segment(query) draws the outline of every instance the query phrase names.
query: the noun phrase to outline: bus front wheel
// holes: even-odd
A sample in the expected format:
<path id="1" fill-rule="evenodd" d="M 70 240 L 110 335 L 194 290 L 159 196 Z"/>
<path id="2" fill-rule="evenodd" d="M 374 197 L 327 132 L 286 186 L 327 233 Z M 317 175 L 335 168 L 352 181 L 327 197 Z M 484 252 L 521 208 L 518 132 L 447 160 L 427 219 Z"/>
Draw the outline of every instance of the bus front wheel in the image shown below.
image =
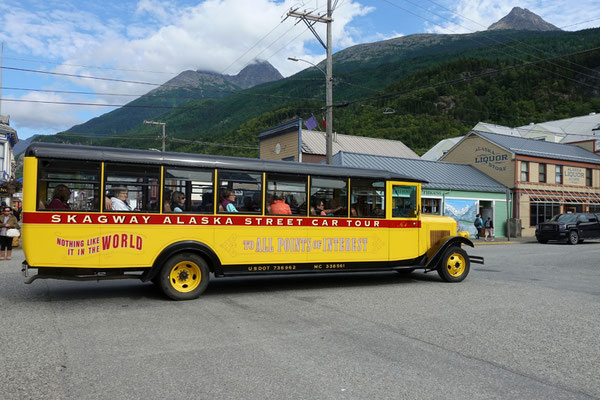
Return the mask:
<path id="1" fill-rule="evenodd" d="M 447 282 L 460 282 L 464 280 L 470 271 L 470 261 L 467 252 L 459 247 L 449 247 L 444 253 L 437 270 L 440 277 Z"/>
<path id="2" fill-rule="evenodd" d="M 165 295 L 174 300 L 188 300 L 198 298 L 208 285 L 209 279 L 209 269 L 203 258 L 193 253 L 180 253 L 168 259 L 160 270 L 160 286 Z"/>

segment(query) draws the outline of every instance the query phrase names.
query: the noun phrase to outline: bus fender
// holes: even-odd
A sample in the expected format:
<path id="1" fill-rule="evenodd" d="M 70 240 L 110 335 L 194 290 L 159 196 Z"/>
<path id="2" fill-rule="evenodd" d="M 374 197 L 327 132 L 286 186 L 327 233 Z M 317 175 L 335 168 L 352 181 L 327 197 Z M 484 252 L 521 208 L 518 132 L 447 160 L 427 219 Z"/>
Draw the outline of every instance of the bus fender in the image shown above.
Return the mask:
<path id="1" fill-rule="evenodd" d="M 441 239 L 433 246 L 428 250 L 426 259 L 428 260 L 425 267 L 426 270 L 435 270 L 440 259 L 448 248 L 454 246 L 460 247 L 461 243 L 467 245 L 471 247 L 475 247 L 472 241 L 461 236 L 448 236 Z"/>
<path id="2" fill-rule="evenodd" d="M 195 241 L 183 241 L 174 243 L 166 247 L 155 260 L 150 270 L 143 274 L 141 279 L 144 283 L 156 277 L 163 265 L 169 258 L 178 253 L 185 252 L 189 252 L 198 254 L 206 260 L 209 266 L 210 271 L 214 273 L 218 276 L 223 275 L 221 263 L 217 255 L 210 247 L 203 243 Z"/>

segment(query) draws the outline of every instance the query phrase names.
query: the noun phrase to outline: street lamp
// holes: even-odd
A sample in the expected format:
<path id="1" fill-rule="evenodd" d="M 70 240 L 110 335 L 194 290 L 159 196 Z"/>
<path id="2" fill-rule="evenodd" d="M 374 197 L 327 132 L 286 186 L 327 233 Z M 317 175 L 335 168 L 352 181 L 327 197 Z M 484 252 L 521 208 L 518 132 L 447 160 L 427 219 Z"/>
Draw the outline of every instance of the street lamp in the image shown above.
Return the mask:
<path id="1" fill-rule="evenodd" d="M 333 145 L 332 140 L 332 121 L 333 117 L 332 112 L 333 106 L 332 91 L 331 62 L 328 56 L 327 71 L 323 71 L 320 67 L 309 61 L 293 57 L 288 57 L 288 60 L 296 62 L 301 61 L 311 65 L 323 73 L 326 78 L 326 164 L 332 164 L 332 149 Z"/>

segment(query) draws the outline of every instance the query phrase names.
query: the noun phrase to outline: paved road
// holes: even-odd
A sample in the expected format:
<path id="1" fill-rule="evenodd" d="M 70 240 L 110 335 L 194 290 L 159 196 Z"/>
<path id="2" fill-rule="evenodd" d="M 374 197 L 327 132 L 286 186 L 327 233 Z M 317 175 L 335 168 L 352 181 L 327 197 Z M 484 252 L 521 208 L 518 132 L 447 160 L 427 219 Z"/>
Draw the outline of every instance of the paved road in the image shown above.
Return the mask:
<path id="1" fill-rule="evenodd" d="M 486 266 L 474 265 L 470 276 L 461 284 L 442 283 L 435 274 L 414 273 L 407 278 L 395 273 L 318 275 L 213 280 L 204 296 L 194 302 L 169 302 L 151 285 L 135 281 L 91 282 L 38 281 L 25 286 L 18 271 L 22 253 L 17 250 L 13 261 L 0 263 L 0 391 L 3 399 L 145 399 L 149 398 L 260 399 L 600 399 L 600 242 L 577 245 L 512 244 L 477 246 L 471 253 L 486 256 Z"/>

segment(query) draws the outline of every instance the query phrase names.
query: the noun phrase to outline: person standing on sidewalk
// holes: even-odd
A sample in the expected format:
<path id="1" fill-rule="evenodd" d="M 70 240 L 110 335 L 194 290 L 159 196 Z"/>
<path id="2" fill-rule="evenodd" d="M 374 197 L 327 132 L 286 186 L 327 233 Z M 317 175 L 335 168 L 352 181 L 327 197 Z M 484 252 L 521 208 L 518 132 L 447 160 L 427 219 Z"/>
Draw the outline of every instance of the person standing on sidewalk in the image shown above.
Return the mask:
<path id="1" fill-rule="evenodd" d="M 488 236 L 490 237 L 493 242 L 494 238 L 494 226 L 491 217 L 490 218 L 489 216 L 484 225 L 485 229 L 485 241 L 488 241 Z"/>
<path id="2" fill-rule="evenodd" d="M 12 209 L 7 206 L 2 208 L 2 215 L 0 218 L 2 222 L 0 232 L 0 260 L 11 260 L 12 245 L 13 237 L 7 236 L 7 230 L 12 228 L 17 229 L 19 228 L 18 222 L 16 218 L 12 213 Z"/>
<path id="3" fill-rule="evenodd" d="M 480 239 L 481 235 L 482 237 L 483 221 L 481 217 L 481 214 L 477 214 L 474 222 L 474 226 L 475 226 L 477 230 L 476 239 Z"/>

